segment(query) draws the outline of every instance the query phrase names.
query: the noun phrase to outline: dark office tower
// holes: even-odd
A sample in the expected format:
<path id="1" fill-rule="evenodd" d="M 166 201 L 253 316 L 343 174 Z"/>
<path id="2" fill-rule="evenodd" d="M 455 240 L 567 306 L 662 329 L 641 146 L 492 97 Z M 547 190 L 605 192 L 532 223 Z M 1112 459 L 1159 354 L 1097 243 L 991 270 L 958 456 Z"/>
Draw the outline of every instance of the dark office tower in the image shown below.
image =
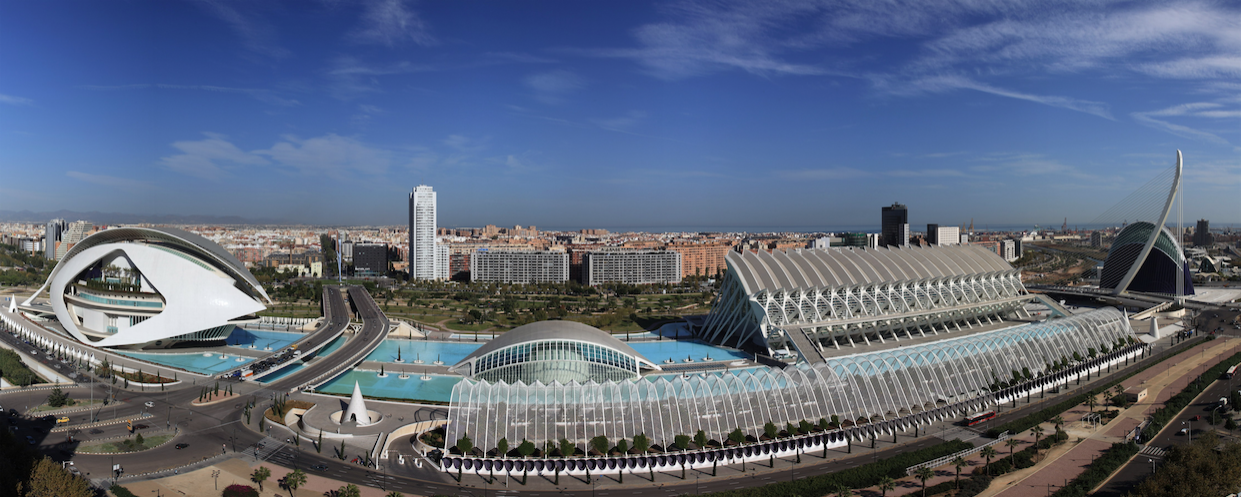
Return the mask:
<path id="1" fill-rule="evenodd" d="M 57 242 L 62 241 L 62 236 L 67 228 L 67 222 L 63 219 L 53 219 L 46 224 L 44 242 L 45 258 L 49 260 L 56 260 L 56 254 Z"/>
<path id="2" fill-rule="evenodd" d="M 1197 225 L 1193 235 L 1193 244 L 1200 247 L 1205 246 L 1209 246 L 1213 244 L 1214 240 L 1209 230 L 1209 221 L 1204 219 L 1197 220 Z"/>
<path id="3" fill-rule="evenodd" d="M 895 202 L 893 205 L 882 208 L 882 232 L 884 245 L 891 246 L 891 245 L 902 246 L 908 245 L 910 236 L 908 217 L 908 212 L 906 206 Z"/>

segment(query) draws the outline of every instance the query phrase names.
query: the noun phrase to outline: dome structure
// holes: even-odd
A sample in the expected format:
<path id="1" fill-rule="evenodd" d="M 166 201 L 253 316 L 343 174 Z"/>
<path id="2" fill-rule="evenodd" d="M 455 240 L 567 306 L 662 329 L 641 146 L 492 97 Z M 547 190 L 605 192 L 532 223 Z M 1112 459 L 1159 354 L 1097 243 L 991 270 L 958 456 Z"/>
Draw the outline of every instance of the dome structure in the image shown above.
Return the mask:
<path id="1" fill-rule="evenodd" d="M 1127 289 L 1131 291 L 1170 294 L 1177 294 L 1177 277 L 1184 279 L 1184 295 L 1193 295 L 1192 277 L 1184 259 L 1183 252 L 1175 236 L 1167 227 L 1163 227 L 1151 250 Z M 1134 265 L 1151 233 L 1155 225 L 1148 222 L 1137 222 L 1126 227 L 1119 232 L 1109 251 L 1100 278 L 1100 288 L 1116 288 L 1121 282 L 1130 268 Z"/>
<path id="2" fill-rule="evenodd" d="M 257 319 L 256 313 L 265 309 L 270 300 L 260 284 L 241 262 L 218 245 L 198 235 L 174 228 L 150 227 L 121 227 L 98 232 L 82 240 L 63 256 L 43 286 L 26 304 L 46 289 L 49 293 L 49 303 L 58 321 L 67 333 L 80 341 L 97 346 L 138 348 L 162 348 L 185 342 L 225 340 L 237 324 Z"/>
<path id="3" fill-rule="evenodd" d="M 640 378 L 642 369 L 657 370 L 661 368 L 624 343 L 599 329 L 578 322 L 553 320 L 533 323 L 518 327 L 492 340 L 451 367 L 451 371 L 467 377 L 492 382 L 542 384 L 596 381 L 617 381 Z"/>

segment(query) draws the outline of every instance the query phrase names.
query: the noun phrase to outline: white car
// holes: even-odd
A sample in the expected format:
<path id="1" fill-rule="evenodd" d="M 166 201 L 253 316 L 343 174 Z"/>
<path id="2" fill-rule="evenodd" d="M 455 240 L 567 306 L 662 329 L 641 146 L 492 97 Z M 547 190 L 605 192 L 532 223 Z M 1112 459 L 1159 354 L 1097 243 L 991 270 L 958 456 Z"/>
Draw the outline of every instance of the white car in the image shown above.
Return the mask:
<path id="1" fill-rule="evenodd" d="M 148 401 L 143 404 L 147 407 L 150 408 L 154 407 L 154 403 L 150 401 Z"/>

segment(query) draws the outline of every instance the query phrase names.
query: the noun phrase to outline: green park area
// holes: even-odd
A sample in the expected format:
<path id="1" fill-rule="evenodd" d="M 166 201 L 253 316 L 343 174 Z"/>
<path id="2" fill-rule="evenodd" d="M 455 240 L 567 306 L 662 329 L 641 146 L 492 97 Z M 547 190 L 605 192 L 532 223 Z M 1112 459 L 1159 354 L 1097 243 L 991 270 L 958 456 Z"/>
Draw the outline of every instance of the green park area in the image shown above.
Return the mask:
<path id="1" fill-rule="evenodd" d="M 533 322 L 551 319 L 561 319 L 581 322 L 614 333 L 635 332 L 654 329 L 688 315 L 707 314 L 717 288 L 705 278 L 691 278 L 677 285 L 630 285 L 618 284 L 592 287 L 573 283 L 519 285 L 515 284 L 446 282 L 398 282 L 388 287 L 369 281 L 358 280 L 345 283 L 364 285 L 388 317 L 406 320 L 439 329 L 466 332 L 489 332 L 502 331 Z M 261 271 L 256 275 L 277 302 L 259 315 L 304 318 L 316 318 L 322 315 L 320 305 L 323 284 L 332 285 L 335 281 L 282 279 L 280 274 Z"/>

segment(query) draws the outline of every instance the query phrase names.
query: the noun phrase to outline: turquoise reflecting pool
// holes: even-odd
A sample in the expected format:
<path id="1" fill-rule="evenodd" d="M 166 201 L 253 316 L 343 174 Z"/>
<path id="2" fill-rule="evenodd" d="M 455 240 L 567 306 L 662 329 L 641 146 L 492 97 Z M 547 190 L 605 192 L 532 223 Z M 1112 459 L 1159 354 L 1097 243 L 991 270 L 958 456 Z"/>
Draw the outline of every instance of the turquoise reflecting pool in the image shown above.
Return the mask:
<path id="1" fill-rule="evenodd" d="M 722 361 L 738 359 L 747 359 L 751 356 L 744 352 L 709 344 L 696 340 L 662 340 L 664 341 L 641 342 L 627 342 L 632 348 L 656 364 L 663 364 L 668 358 L 679 364 L 684 364 L 687 357 L 692 358 L 695 363 L 701 363 L 704 357 L 709 357 L 716 361 Z"/>
<path id="2" fill-rule="evenodd" d="M 345 344 L 348 338 L 342 335 L 323 347 L 316 355 L 320 357 L 326 356 L 334 352 Z"/>
<path id="3" fill-rule="evenodd" d="M 303 368 L 305 364 L 300 361 L 294 361 L 294 364 L 286 366 L 278 370 L 259 379 L 258 381 L 262 383 L 270 383 L 289 375 Z"/>
<path id="4" fill-rule="evenodd" d="M 249 349 L 252 344 L 255 350 L 266 350 L 269 346 L 271 351 L 279 350 L 304 337 L 303 333 L 248 330 L 237 327 L 226 340 L 227 345 Z"/>
<path id="5" fill-rule="evenodd" d="M 386 378 L 379 378 L 376 371 L 352 370 L 319 387 L 319 391 L 337 394 L 348 395 L 352 393 L 355 381 L 359 384 L 364 396 L 426 401 L 445 402 L 450 400 L 453 387 L 463 379 L 461 377 L 432 375 L 430 380 L 420 380 L 421 374 L 413 371 L 407 379 L 400 379 L 397 372 L 389 372 Z"/>
<path id="6" fill-rule="evenodd" d="M 418 340 L 394 339 L 386 339 L 371 353 L 364 360 L 371 361 L 395 363 L 399 348 L 401 358 L 405 364 L 412 364 L 419 359 L 429 365 L 438 359 L 450 367 L 486 343 L 484 342 L 442 342 Z"/>
<path id="7" fill-rule="evenodd" d="M 114 350 L 113 352 L 138 359 L 174 367 L 203 374 L 214 374 L 223 372 L 251 362 L 253 359 L 228 353 L 222 354 L 226 359 L 220 359 L 221 353 L 217 352 L 204 354 L 200 353 L 148 353 Z M 239 357 L 243 361 L 236 361 Z"/>

